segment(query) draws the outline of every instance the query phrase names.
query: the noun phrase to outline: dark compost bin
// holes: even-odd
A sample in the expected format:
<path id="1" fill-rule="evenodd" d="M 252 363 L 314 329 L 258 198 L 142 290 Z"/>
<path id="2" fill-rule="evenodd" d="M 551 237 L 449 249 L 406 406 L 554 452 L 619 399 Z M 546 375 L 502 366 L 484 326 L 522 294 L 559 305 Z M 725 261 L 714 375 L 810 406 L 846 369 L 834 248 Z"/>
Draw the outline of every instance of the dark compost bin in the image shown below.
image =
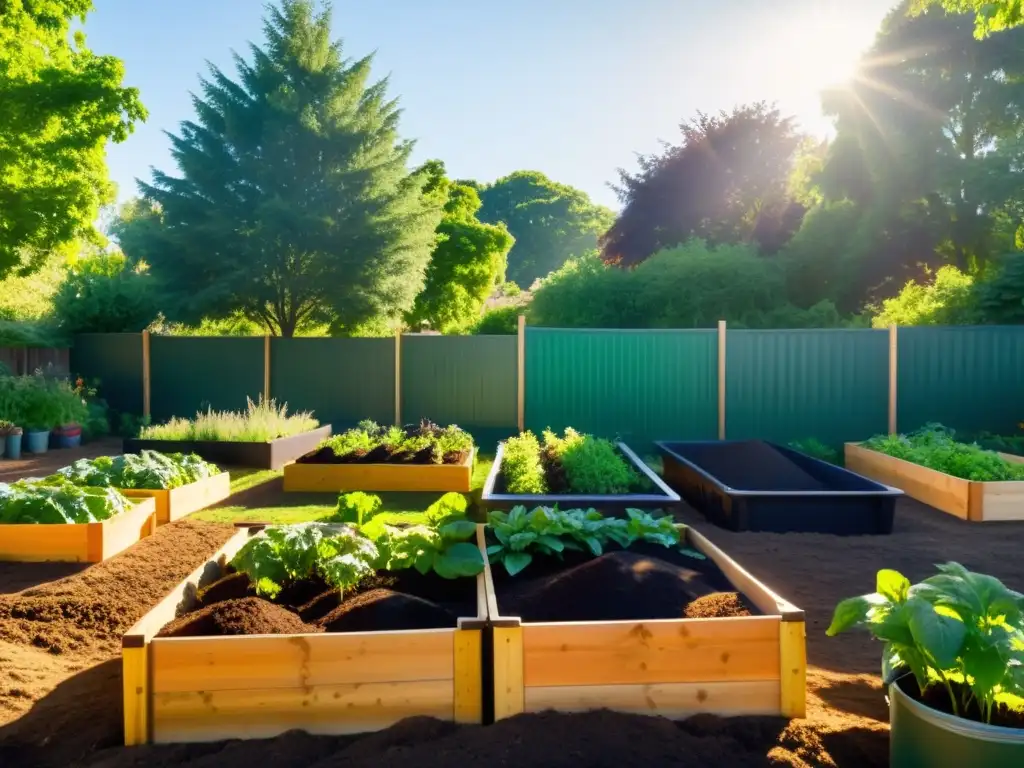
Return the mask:
<path id="1" fill-rule="evenodd" d="M 762 441 L 709 441 L 705 442 L 660 442 L 656 444 L 663 457 L 665 480 L 690 504 L 716 525 L 736 531 L 793 532 L 812 532 L 844 535 L 892 533 L 895 504 L 902 491 L 870 480 L 852 472 L 785 447 Z"/>

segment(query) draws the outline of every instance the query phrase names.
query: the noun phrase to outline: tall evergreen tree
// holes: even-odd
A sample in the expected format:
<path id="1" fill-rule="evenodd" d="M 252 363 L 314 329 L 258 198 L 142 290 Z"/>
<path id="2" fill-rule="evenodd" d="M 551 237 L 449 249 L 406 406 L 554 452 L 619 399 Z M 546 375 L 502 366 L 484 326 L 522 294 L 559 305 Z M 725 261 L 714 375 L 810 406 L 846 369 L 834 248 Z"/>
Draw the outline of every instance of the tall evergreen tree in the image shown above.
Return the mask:
<path id="1" fill-rule="evenodd" d="M 143 218 L 126 245 L 130 258 L 145 258 L 172 302 L 168 315 L 187 323 L 240 311 L 274 333 L 289 337 L 306 325 L 328 322 L 342 334 L 372 319 L 397 318 L 410 309 L 422 286 L 441 214 L 441 202 L 422 192 L 426 175 L 408 171 L 412 143 L 398 139 L 398 103 L 386 97 L 387 80 L 369 84 L 372 56 L 353 61 L 343 58 L 341 42 L 331 42 L 329 3 L 319 11 L 312 0 L 282 0 L 280 7 L 268 7 L 264 25 L 265 46 L 250 45 L 251 63 L 236 54 L 237 82 L 212 66 L 210 79 L 202 81 L 202 96 L 193 99 L 198 121 L 182 123 L 180 136 L 170 136 L 181 177 L 155 172 L 153 183 L 139 185 L 158 213 L 159 227 Z"/>

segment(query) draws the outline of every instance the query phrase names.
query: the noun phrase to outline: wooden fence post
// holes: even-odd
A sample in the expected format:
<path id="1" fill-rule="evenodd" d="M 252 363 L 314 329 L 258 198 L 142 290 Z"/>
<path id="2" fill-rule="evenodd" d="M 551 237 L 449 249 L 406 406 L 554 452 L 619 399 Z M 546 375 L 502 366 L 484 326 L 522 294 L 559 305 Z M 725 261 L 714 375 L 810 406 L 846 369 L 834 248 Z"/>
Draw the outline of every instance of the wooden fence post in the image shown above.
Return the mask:
<path id="1" fill-rule="evenodd" d="M 898 331 L 896 325 L 889 325 L 889 380 L 888 403 L 888 431 L 892 436 L 898 432 L 897 424 L 898 369 Z"/>
<path id="2" fill-rule="evenodd" d="M 269 402 L 271 398 L 270 390 L 271 368 L 271 337 L 268 333 L 264 338 L 264 369 L 263 392 L 263 400 Z"/>
<path id="3" fill-rule="evenodd" d="M 150 335 L 148 330 L 143 330 L 141 335 L 142 343 L 143 395 L 143 417 L 149 417 L 151 414 L 151 367 L 150 344 Z"/>
<path id="4" fill-rule="evenodd" d="M 718 440 L 726 440 L 726 340 L 727 326 L 725 320 L 719 320 L 718 325 Z"/>
<path id="5" fill-rule="evenodd" d="M 518 317 L 517 344 L 517 425 L 520 433 L 525 431 L 525 339 L 526 317 L 521 313 Z"/>
<path id="6" fill-rule="evenodd" d="M 401 340 L 402 332 L 400 328 L 395 332 L 395 379 L 394 402 L 394 417 L 396 426 L 402 426 L 401 400 L 402 386 L 401 363 Z"/>

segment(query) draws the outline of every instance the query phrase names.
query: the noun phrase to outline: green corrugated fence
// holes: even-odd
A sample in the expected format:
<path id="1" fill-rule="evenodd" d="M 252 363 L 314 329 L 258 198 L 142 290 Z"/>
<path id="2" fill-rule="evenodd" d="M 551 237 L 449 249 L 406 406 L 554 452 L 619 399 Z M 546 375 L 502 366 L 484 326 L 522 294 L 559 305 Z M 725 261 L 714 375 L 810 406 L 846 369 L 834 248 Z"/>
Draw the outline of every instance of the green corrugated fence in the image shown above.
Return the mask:
<path id="1" fill-rule="evenodd" d="M 81 334 L 76 336 L 70 352 L 70 371 L 72 375 L 81 376 L 89 382 L 99 380 L 98 394 L 119 412 L 140 415 L 143 409 L 142 334 L 120 334 Z"/>

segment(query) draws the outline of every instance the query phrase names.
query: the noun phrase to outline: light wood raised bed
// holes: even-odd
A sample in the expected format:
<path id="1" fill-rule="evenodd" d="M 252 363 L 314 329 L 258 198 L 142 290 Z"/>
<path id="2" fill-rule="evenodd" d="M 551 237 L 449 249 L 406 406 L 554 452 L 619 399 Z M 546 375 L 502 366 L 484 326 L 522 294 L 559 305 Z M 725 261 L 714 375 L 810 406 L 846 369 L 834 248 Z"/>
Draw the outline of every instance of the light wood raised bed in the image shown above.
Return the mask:
<path id="1" fill-rule="evenodd" d="M 284 468 L 284 491 L 321 492 L 358 491 L 379 492 L 391 491 L 414 492 L 470 492 L 476 451 L 475 447 L 461 464 L 363 463 L 333 464 L 293 463 Z"/>
<path id="2" fill-rule="evenodd" d="M 742 592 L 764 615 L 745 617 L 627 621 L 527 623 L 518 618 L 500 616 L 489 567 L 486 571 L 488 608 L 494 628 L 494 694 L 495 720 L 548 709 L 569 712 L 606 708 L 622 712 L 664 716 L 677 719 L 694 714 L 805 716 L 806 667 L 804 613 L 771 591 L 700 534 L 687 527 L 686 542 L 714 562 L 738 591 Z"/>
<path id="3" fill-rule="evenodd" d="M 901 489 L 912 498 L 963 520 L 978 522 L 1024 520 L 1024 481 L 1005 481 L 983 482 L 969 481 L 875 451 L 854 443 L 846 443 L 845 448 L 845 463 L 847 468 L 862 475 Z M 1019 463 L 1023 459 L 1000 453 L 1005 459 Z"/>
<path id="4" fill-rule="evenodd" d="M 237 738 L 268 738 L 296 728 L 315 734 L 349 734 L 382 729 L 406 717 L 423 715 L 461 723 L 482 722 L 482 637 L 486 623 L 485 576 L 477 577 L 477 617 L 460 619 L 458 628 L 425 630 L 259 636 L 155 638 L 162 626 L 194 605 L 197 588 L 215 581 L 249 536 L 249 530 L 240 530 L 203 566 L 196 570 L 124 635 L 122 645 L 125 744 L 198 742 Z"/>
<path id="5" fill-rule="evenodd" d="M 230 477 L 229 473 L 223 472 L 212 477 L 170 490 L 130 489 L 120 490 L 127 498 L 153 498 L 156 505 L 156 525 L 161 526 L 180 519 L 225 499 L 231 494 Z"/>
<path id="6" fill-rule="evenodd" d="M 125 512 L 102 522 L 75 524 L 12 524 L 0 525 L 0 561 L 39 562 L 49 561 L 99 563 L 113 556 L 156 531 L 155 504 L 152 499 L 141 499 Z"/>

